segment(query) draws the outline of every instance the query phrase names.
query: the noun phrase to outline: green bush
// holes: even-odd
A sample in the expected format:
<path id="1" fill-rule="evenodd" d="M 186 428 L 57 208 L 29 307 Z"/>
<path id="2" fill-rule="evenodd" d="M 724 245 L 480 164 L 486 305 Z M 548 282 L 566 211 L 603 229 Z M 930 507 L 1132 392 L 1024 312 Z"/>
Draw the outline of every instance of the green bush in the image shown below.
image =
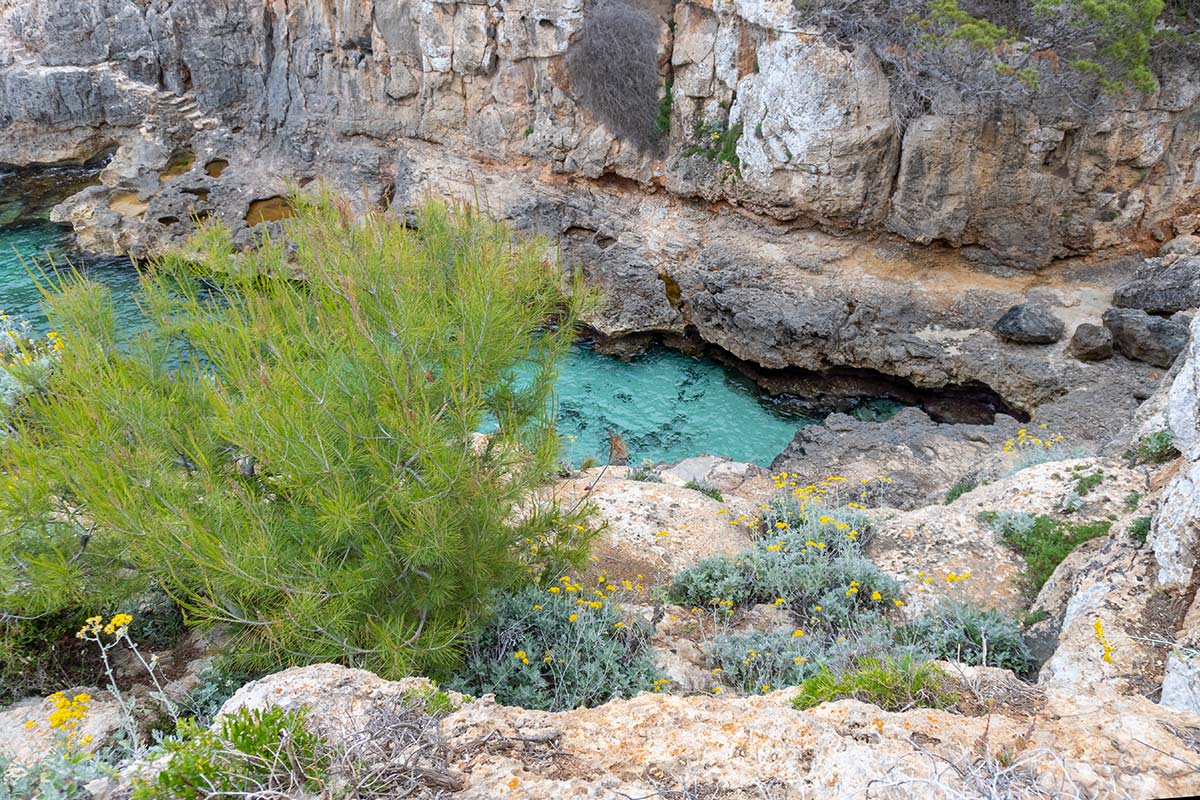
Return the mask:
<path id="1" fill-rule="evenodd" d="M 1173 432 L 1162 430 L 1149 435 L 1140 442 L 1137 449 L 1137 457 L 1140 462 L 1147 463 L 1161 463 L 1169 461 L 1178 456 L 1178 452 L 1175 448 L 1175 440 Z"/>
<path id="2" fill-rule="evenodd" d="M 708 484 L 699 482 L 692 479 L 685 484 L 685 488 L 699 492 L 719 502 L 723 502 L 723 496 L 719 489 Z"/>
<path id="3" fill-rule="evenodd" d="M 971 491 L 978 486 L 978 482 L 970 479 L 964 479 L 953 485 L 947 492 L 944 499 L 944 504 L 949 505 L 963 495 Z"/>
<path id="4" fill-rule="evenodd" d="M 750 603 L 756 595 L 743 560 L 726 556 L 713 556 L 681 571 L 674 576 L 668 591 L 669 599 L 678 604 L 695 607 L 714 607 L 726 602 L 739 607 Z"/>
<path id="5" fill-rule="evenodd" d="M 250 796 L 257 797 L 292 797 L 326 788 L 331 754 L 322 739 L 305 727 L 305 713 L 272 707 L 268 709 L 242 709 L 221 719 L 216 732 L 185 720 L 181 722 L 179 738 L 165 740 L 163 750 L 169 762 L 152 783 L 144 783 L 135 787 L 131 800 L 207 800 L 214 797 Z"/>
<path id="6" fill-rule="evenodd" d="M 1092 539 L 1107 535 L 1112 524 L 1109 520 L 1074 524 L 1069 524 L 1044 515 L 1034 515 L 1017 512 L 984 512 L 979 519 L 989 524 L 1005 543 L 1017 550 L 1026 560 L 1025 588 L 1028 595 L 1034 598 L 1059 564 L 1079 545 Z"/>
<path id="7" fill-rule="evenodd" d="M 824 669 L 840 672 L 856 664 L 863 652 L 888 653 L 897 658 L 913 649 L 895 640 L 893 627 L 882 618 L 833 632 L 796 629 L 792 631 L 752 631 L 715 636 L 707 650 L 707 659 L 713 671 L 714 686 L 727 686 L 746 693 L 761 693 L 796 684 Z"/>
<path id="8" fill-rule="evenodd" d="M 260 676 L 258 674 L 242 670 L 225 660 L 219 660 L 212 666 L 202 671 L 197 677 L 197 683 L 178 703 L 178 717 L 183 718 L 191 718 L 199 727 L 208 727 L 215 718 L 217 713 L 227 700 L 241 687 Z"/>
<path id="9" fill-rule="evenodd" d="M 1010 669 L 1017 673 L 1026 673 L 1033 665 L 1033 659 L 1018 622 L 1008 618 L 998 611 L 981 609 L 970 605 L 951 602 L 916 620 L 901 633 L 902 637 L 935 658 L 979 666 L 986 666 Z"/>
<path id="10" fill-rule="evenodd" d="M 1132 539 L 1139 544 L 1144 544 L 1146 541 L 1152 526 L 1152 518 L 1149 516 L 1143 516 L 1135 519 L 1129 526 L 1129 534 Z"/>
<path id="11" fill-rule="evenodd" d="M 129 339 L 119 338 L 108 292 L 84 280 L 48 298 L 48 310 L 65 343 L 45 392 L 26 397 L 17 430 L 0 449 L 0 613 L 35 616 L 86 603 L 92 609 L 119 607 L 158 582 L 181 601 L 190 622 L 228 624 L 253 668 L 332 660 L 366 667 L 386 676 L 450 670 L 460 662 L 462 634 L 493 594 L 583 557 L 589 538 L 579 514 L 567 516 L 551 505 L 518 515 L 531 490 L 552 478 L 559 450 L 552 405 L 556 364 L 568 347 L 588 293 L 567 285 L 545 242 L 515 239 L 512 231 L 469 210 L 430 203 L 417 212 L 415 228 L 382 213 L 358 222 L 333 198 L 298 198 L 283 242 L 268 240 L 253 252 L 235 253 L 227 229 L 208 227 L 188 249 L 151 265 L 140 295 L 148 325 Z M 494 431 L 480 447 L 473 436 L 489 420 Z"/>
<path id="12" fill-rule="evenodd" d="M 640 691 L 659 688 L 645 625 L 625 620 L 609 598 L 595 595 L 598 590 L 589 591 L 565 578 L 548 591 L 528 588 L 496 598 L 492 617 L 468 644 L 466 664 L 446 685 L 454 689 L 475 696 L 493 692 L 501 703 L 526 708 L 558 711 L 600 704 L 613 698 L 630 696 Z"/>
<path id="13" fill-rule="evenodd" d="M 875 704 L 885 711 L 896 712 L 917 708 L 949 709 L 958 702 L 958 696 L 947 688 L 948 679 L 934 664 L 918 662 L 910 656 L 903 656 L 897 659 L 863 659 L 854 668 L 838 674 L 828 669 L 823 669 L 800 684 L 800 692 L 793 702 L 796 708 L 803 710 L 834 700 L 849 698 Z"/>
<path id="14" fill-rule="evenodd" d="M 785 632 L 750 631 L 745 633 L 717 636 L 708 648 L 707 657 L 713 670 L 714 682 L 735 687 L 743 692 L 758 693 L 796 684 L 816 671 L 820 662 L 816 660 L 810 637 L 796 637 Z"/>

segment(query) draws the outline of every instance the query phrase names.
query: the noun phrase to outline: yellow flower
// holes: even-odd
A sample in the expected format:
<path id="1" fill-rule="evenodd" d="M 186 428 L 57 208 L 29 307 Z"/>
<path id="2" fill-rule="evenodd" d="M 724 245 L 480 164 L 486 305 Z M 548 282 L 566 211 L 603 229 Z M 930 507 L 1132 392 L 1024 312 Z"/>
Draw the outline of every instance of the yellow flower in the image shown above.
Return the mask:
<path id="1" fill-rule="evenodd" d="M 879 591 L 874 591 L 871 596 L 872 601 L 879 601 L 883 598 Z"/>
<path id="2" fill-rule="evenodd" d="M 792 638 L 797 638 L 802 637 L 805 635 L 803 630 L 799 629 L 795 629 L 792 634 Z"/>
<path id="3" fill-rule="evenodd" d="M 529 662 L 526 651 L 522 650 L 518 650 L 513 654 L 513 658 L 521 662 L 527 666 Z"/>
<path id="4" fill-rule="evenodd" d="M 548 592 L 553 593 L 559 593 L 561 589 L 557 586 L 553 586 L 549 587 Z"/>
<path id="5" fill-rule="evenodd" d="M 577 613 L 573 613 L 569 615 L 568 620 L 569 622 L 573 623 L 577 621 L 578 617 Z"/>

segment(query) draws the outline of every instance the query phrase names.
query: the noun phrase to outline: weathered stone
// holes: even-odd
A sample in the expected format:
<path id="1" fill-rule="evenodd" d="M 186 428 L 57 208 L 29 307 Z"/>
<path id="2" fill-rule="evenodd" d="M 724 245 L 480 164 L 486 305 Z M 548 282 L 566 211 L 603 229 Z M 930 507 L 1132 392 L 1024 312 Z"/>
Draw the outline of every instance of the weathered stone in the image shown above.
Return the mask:
<path id="1" fill-rule="evenodd" d="M 1115 306 L 1140 309 L 1152 314 L 1170 314 L 1200 306 L 1200 256 L 1185 256 L 1174 259 L 1168 266 L 1162 259 L 1148 259 L 1129 281 L 1116 289 L 1113 302 Z"/>
<path id="2" fill-rule="evenodd" d="M 19 764 L 27 764 L 44 758 L 60 732 L 50 727 L 49 716 L 56 708 L 49 698 L 35 698 L 18 701 L 0 712 L 0 757 Z M 86 703 L 87 713 L 79 722 L 74 732 L 82 749 L 89 753 L 108 744 L 111 736 L 121 728 L 124 712 L 122 706 L 109 692 L 90 687 L 64 688 L 63 694 L 70 699 L 83 692 L 92 698 Z"/>
<path id="3" fill-rule="evenodd" d="M 614 580 L 633 580 L 641 574 L 647 587 L 667 582 L 674 573 L 707 557 L 720 554 L 732 555 L 751 546 L 753 539 L 748 520 L 758 517 L 753 502 L 734 496 L 718 501 L 698 491 L 662 482 L 629 480 L 629 468 L 605 467 L 586 471 L 579 476 L 559 483 L 554 489 L 554 498 L 568 507 L 585 502 L 593 505 L 597 513 L 597 522 L 606 524 L 594 548 L 595 570 Z"/>
<path id="4" fill-rule="evenodd" d="M 1113 308 L 1103 314 L 1103 323 L 1112 335 L 1115 349 L 1129 358 L 1143 361 L 1164 368 L 1170 367 L 1179 353 L 1183 350 L 1188 338 L 1188 327 L 1181 322 L 1154 317 L 1140 310 Z"/>
<path id="5" fill-rule="evenodd" d="M 1015 434 L 1019 426 L 1014 419 L 1002 418 L 995 426 L 975 425 L 938 425 L 919 409 L 906 409 L 884 423 L 863 422 L 842 414 L 831 415 L 820 425 L 807 426 L 799 430 L 794 440 L 772 465 L 774 471 L 789 471 L 800 483 L 815 483 L 831 476 L 844 477 L 852 485 L 884 478 L 889 480 L 883 497 L 872 501 L 898 508 L 912 508 L 939 501 L 948 487 L 973 475 L 988 458 L 1002 451 L 1004 441 Z"/>
<path id="6" fill-rule="evenodd" d="M 1200 256 L 1200 235 L 1184 235 L 1178 236 L 1164 244 L 1160 249 L 1158 254 L 1164 265 L 1169 265 L 1179 258 L 1194 256 Z"/>
<path id="7" fill-rule="evenodd" d="M 1059 341 L 1065 332 L 1065 325 L 1048 307 L 1040 303 L 1024 303 L 1011 307 L 996 323 L 994 330 L 1000 336 L 1011 341 L 1027 344 L 1049 344 Z"/>
<path id="8" fill-rule="evenodd" d="M 472 758 L 453 760 L 453 773 L 463 786 L 455 797 L 476 800 L 510 797 L 537 800 L 575 796 L 603 797 L 638 796 L 702 787 L 718 796 L 755 796 L 763 786 L 782 796 L 833 795 L 850 798 L 866 797 L 884 781 L 919 800 L 972 792 L 947 764 L 989 768 L 992 763 L 971 749 L 971 742 L 986 741 L 989 754 L 1005 753 L 1007 769 L 1047 793 L 1067 790 L 1098 795 L 1115 791 L 1138 797 L 1175 796 L 1200 792 L 1200 775 L 1176 754 L 1189 752 L 1184 738 L 1200 717 L 1154 704 L 1143 697 L 1124 697 L 1107 692 L 1029 691 L 1003 672 L 945 665 L 955 684 L 982 706 L 990 696 L 995 706 L 983 717 L 923 709 L 894 713 L 852 700 L 840 700 L 803 712 L 792 708 L 793 688 L 753 697 L 647 694 L 589 709 L 553 713 L 502 707 L 489 696 L 468 702 L 441 722 L 441 738 L 450 753 L 471 749 Z M 358 670 L 319 665 L 272 675 L 236 694 L 225 709 L 276 703 L 289 708 L 308 706 L 335 745 L 349 743 L 358 729 L 351 724 L 414 690 L 428 691 L 422 678 L 390 683 Z"/>
<path id="9" fill-rule="evenodd" d="M 1173 652 L 1168 655 L 1166 668 L 1162 683 L 1161 704 L 1200 715 L 1200 652 L 1193 649 L 1187 653 Z"/>
<path id="10" fill-rule="evenodd" d="M 1076 327 L 1069 344 L 1069 352 L 1075 357 L 1082 361 L 1102 361 L 1113 356 L 1113 338 L 1111 332 L 1105 327 L 1089 323 L 1083 323 Z"/>

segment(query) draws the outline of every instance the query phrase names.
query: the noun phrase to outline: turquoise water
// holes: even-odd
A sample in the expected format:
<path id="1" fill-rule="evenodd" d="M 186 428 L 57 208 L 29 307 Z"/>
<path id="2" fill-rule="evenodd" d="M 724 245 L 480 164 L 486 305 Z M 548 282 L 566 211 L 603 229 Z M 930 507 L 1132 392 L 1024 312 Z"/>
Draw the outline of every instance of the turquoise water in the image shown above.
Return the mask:
<path id="1" fill-rule="evenodd" d="M 659 348 L 629 362 L 597 354 L 589 345 L 576 346 L 561 368 L 558 386 L 559 428 L 564 438 L 564 457 L 576 464 L 589 457 L 605 462 L 609 451 L 609 430 L 619 434 L 626 444 L 631 463 L 678 460 L 703 453 L 721 454 L 737 460 L 767 465 L 788 445 L 798 428 L 817 419 L 785 412 L 744 377 L 707 359 L 696 358 Z M 43 332 L 49 327 L 40 307 L 40 294 L 26 267 L 36 258 L 40 264 L 49 264 L 48 256 L 64 267 L 68 258 L 91 278 L 112 288 L 119 324 L 128 329 L 139 326 L 141 318 L 133 295 L 137 286 L 136 269 L 124 258 L 87 258 L 69 252 L 70 236 L 62 227 L 43 221 L 0 227 L 0 308 L 16 317 L 25 317 Z"/>
<path id="2" fill-rule="evenodd" d="M 133 294 L 137 287 L 137 273 L 129 259 L 88 257 L 70 250 L 71 237 L 63 227 L 46 221 L 34 220 L 20 224 L 0 227 L 0 309 L 16 318 L 26 318 L 38 331 L 48 330 L 48 323 L 40 305 L 41 297 L 37 284 L 42 279 L 37 271 L 39 267 L 49 270 L 75 268 L 112 290 L 118 324 L 128 329 L 138 325 L 141 318 Z"/>

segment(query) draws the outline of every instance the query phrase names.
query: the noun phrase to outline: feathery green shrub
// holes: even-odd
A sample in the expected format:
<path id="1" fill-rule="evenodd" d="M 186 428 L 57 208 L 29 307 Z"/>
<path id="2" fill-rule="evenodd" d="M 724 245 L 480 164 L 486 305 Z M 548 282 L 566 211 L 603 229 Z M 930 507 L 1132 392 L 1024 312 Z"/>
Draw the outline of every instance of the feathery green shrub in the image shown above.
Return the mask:
<path id="1" fill-rule="evenodd" d="M 959 698 L 948 686 L 948 679 L 935 664 L 918 661 L 909 656 L 892 659 L 862 659 L 855 668 L 839 673 L 824 669 L 801 684 L 799 693 L 793 702 L 795 707 L 803 710 L 834 700 L 851 698 L 876 705 L 886 711 L 897 712 L 917 708 L 931 708 L 944 709 L 954 706 Z"/>
<path id="2" fill-rule="evenodd" d="M 14 431 L 0 447 L 0 613 L 34 617 L 70 607 L 114 609 L 158 583 L 179 602 L 190 622 L 228 624 L 236 634 L 235 646 L 254 668 L 337 660 L 387 675 L 448 671 L 460 661 L 462 639 L 497 590 L 515 587 L 582 557 L 590 536 L 579 513 L 526 503 L 531 491 L 551 477 L 559 455 L 552 403 L 557 362 L 569 346 L 588 293 L 567 284 L 544 241 L 516 239 L 509 229 L 467 208 L 430 203 L 417 212 L 415 228 L 380 212 L 358 223 L 336 199 L 298 197 L 283 241 L 267 240 L 255 251 L 235 253 L 228 229 L 208 226 L 187 249 L 161 258 L 145 274 L 140 298 L 148 325 L 127 340 L 118 336 L 108 291 L 80 279 L 49 295 L 46 308 L 64 343 L 44 390 L 24 396 L 10 419 Z M 496 430 L 483 442 L 474 434 L 486 421 Z"/>

